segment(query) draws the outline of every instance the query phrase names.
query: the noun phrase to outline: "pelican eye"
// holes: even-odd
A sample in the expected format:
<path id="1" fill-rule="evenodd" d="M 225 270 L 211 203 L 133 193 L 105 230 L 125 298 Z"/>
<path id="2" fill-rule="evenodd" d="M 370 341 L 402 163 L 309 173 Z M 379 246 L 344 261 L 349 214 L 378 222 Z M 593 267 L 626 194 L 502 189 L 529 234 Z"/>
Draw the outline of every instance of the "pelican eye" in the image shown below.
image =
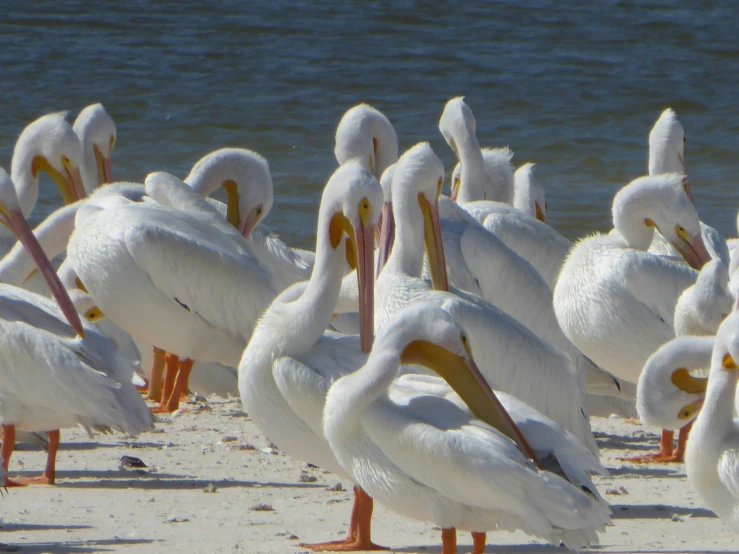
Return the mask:
<path id="1" fill-rule="evenodd" d="M 689 237 L 687 236 L 687 232 L 685 228 L 677 223 L 675 230 L 678 236 L 683 239 L 689 242 Z"/>
<path id="2" fill-rule="evenodd" d="M 684 145 L 687 141 L 687 137 L 685 136 L 684 135 L 683 139 Z"/>
<path id="3" fill-rule="evenodd" d="M 69 168 L 71 162 L 67 156 L 62 156 L 61 161 L 62 165 L 66 168 Z"/>
<path id="4" fill-rule="evenodd" d="M 258 208 L 257 206 L 256 213 L 257 215 L 261 215 L 262 211 L 262 207 L 260 205 Z"/>

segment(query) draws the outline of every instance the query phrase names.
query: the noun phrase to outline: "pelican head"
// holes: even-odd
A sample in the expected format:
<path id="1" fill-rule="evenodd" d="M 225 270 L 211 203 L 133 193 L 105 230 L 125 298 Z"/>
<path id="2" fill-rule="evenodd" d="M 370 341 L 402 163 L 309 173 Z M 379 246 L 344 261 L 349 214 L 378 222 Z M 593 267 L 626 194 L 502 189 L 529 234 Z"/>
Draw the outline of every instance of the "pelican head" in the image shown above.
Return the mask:
<path id="1" fill-rule="evenodd" d="M 79 114 L 74 123 L 73 128 L 82 145 L 83 155 L 82 176 L 87 192 L 90 193 L 98 186 L 112 182 L 111 158 L 117 135 L 116 125 L 112 118 L 100 103 L 86 106 Z"/>
<path id="2" fill-rule="evenodd" d="M 689 335 L 698 336 L 714 336 L 723 320 L 731 313 L 735 299 L 729 291 L 729 270 L 721 260 L 714 259 L 705 264 L 701 270 L 695 283 L 683 291 L 675 307 L 674 327 L 677 336 Z"/>
<path id="3" fill-rule="evenodd" d="M 457 97 L 448 101 L 443 111 L 439 121 L 439 129 L 446 141 L 455 153 L 459 162 L 461 162 L 460 154 L 457 142 L 471 135 L 476 135 L 476 122 L 472 111 L 464 101 L 464 97 Z"/>
<path id="4" fill-rule="evenodd" d="M 646 250 L 651 242 L 654 227 L 679 251 L 691 267 L 699 269 L 711 259 L 702 238 L 699 216 L 684 187 L 684 175 L 673 173 L 638 178 L 620 190 L 615 196 L 612 211 L 614 227 L 626 240 L 632 248 Z"/>
<path id="5" fill-rule="evenodd" d="M 438 199 L 444 180 L 444 167 L 428 143 L 418 143 L 402 155 L 396 165 L 392 181 L 392 190 L 393 212 L 405 212 L 409 207 L 413 214 L 418 207 L 422 215 L 424 239 L 433 286 L 436 290 L 448 290 L 448 285 L 439 214 Z M 407 201 L 416 205 L 407 207 L 402 204 Z M 411 232 L 416 232 L 412 227 Z"/>
<path id="6" fill-rule="evenodd" d="M 444 378 L 466 403 L 475 416 L 496 428 L 511 438 L 528 457 L 535 458 L 526 440 L 500 402 L 475 364 L 466 331 L 444 310 L 433 303 L 420 302 L 412 304 L 394 315 L 378 336 L 376 346 L 371 355 L 380 357 L 393 353 L 399 353 L 400 363 L 425 366 Z"/>
<path id="7" fill-rule="evenodd" d="M 344 247 L 346 259 L 350 266 L 357 270 L 359 297 L 360 329 L 362 351 L 369 352 L 372 346 L 374 298 L 374 232 L 378 223 L 383 203 L 382 187 L 375 177 L 358 162 L 349 162 L 336 170 L 325 187 L 319 211 L 319 222 L 328 221 L 328 241 L 333 251 Z M 319 228 L 320 234 L 327 231 Z M 319 240 L 326 239 L 319 236 Z"/>
<path id="8" fill-rule="evenodd" d="M 684 155 L 684 148 L 687 139 L 683 128 L 678 119 L 676 114 L 671 108 L 667 108 L 662 113 L 654 125 L 649 136 L 649 175 L 657 175 L 663 173 L 680 173 L 686 175 L 687 173 Z M 693 198 L 689 186 L 686 180 L 686 191 L 692 202 Z"/>
<path id="9" fill-rule="evenodd" d="M 543 222 L 546 222 L 546 216 L 547 206 L 544 188 L 534 176 L 534 169 L 537 164 L 530 163 L 526 163 L 519 168 L 515 173 L 514 178 L 514 187 L 515 193 L 513 206 Z"/>
<path id="10" fill-rule="evenodd" d="M 708 382 L 706 378 L 695 377 L 689 372 L 710 368 L 714 337 L 681 336 L 660 347 L 647 361 L 640 376 L 637 391 L 637 410 L 643 423 L 665 429 L 677 429 L 684 426 L 695 418 L 702 407 Z"/>
<path id="11" fill-rule="evenodd" d="M 335 156 L 340 166 L 351 160 L 356 159 L 379 180 L 389 165 L 394 164 L 398 158 L 398 138 L 393 126 L 386 116 L 373 107 L 366 104 L 360 104 L 346 111 L 337 127 L 335 138 Z"/>
<path id="12" fill-rule="evenodd" d="M 81 321 L 67 292 L 61 283 L 48 258 L 41 247 L 23 215 L 13 182 L 4 169 L 0 168 L 0 222 L 13 232 L 35 261 L 41 274 L 47 283 L 61 310 L 71 326 L 80 336 L 84 338 L 84 332 Z"/>
<path id="13" fill-rule="evenodd" d="M 30 124 L 23 130 L 16 143 L 13 156 L 11 172 L 17 184 L 28 172 L 37 180 L 39 171 L 44 170 L 54 179 L 58 186 L 65 204 L 70 204 L 86 196 L 81 177 L 80 166 L 82 155 L 81 144 L 75 132 L 66 120 L 66 112 L 46 114 Z M 23 207 L 24 214 L 30 213 L 33 204 Z M 38 193 L 37 189 L 31 200 L 35 203 Z"/>
<path id="14" fill-rule="evenodd" d="M 206 197 L 219 187 L 223 187 L 227 194 L 227 219 L 246 238 L 270 211 L 273 203 L 273 185 L 267 160 L 251 150 L 239 148 L 223 148 L 201 158 L 193 167 L 190 173 L 184 180 L 193 190 Z"/>

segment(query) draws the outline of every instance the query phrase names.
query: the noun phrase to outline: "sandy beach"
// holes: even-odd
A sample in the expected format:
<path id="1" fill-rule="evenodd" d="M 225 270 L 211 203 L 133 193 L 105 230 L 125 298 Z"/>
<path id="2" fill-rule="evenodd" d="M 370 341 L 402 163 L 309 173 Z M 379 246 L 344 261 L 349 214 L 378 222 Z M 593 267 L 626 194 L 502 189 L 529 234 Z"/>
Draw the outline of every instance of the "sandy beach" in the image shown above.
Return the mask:
<path id="1" fill-rule="evenodd" d="M 352 497 L 350 484 L 325 471 L 297 461 L 271 447 L 242 410 L 239 400 L 213 397 L 204 402 L 185 404 L 186 412 L 162 417 L 155 430 L 132 440 L 119 435 L 97 436 L 91 441 L 82 430 L 62 431 L 62 446 L 58 458 L 57 485 L 10 489 L 2 500 L 1 552 L 46 553 L 128 552 L 157 553 L 243 552 L 251 554 L 306 552 L 298 543 L 339 538 L 345 534 Z M 683 465 L 637 465 L 621 462 L 616 458 L 657 448 L 658 436 L 654 431 L 618 418 L 593 418 L 593 427 L 610 477 L 595 481 L 612 506 L 614 526 L 601 536 L 601 545 L 587 552 L 631 553 L 736 552 L 735 536 L 701 501 L 688 485 Z M 405 519 L 376 504 L 374 523 L 374 541 L 402 553 L 440 553 L 440 531 L 430 524 Z M 489 533 L 487 552 L 524 554 L 565 551 L 519 533 Z M 45 452 L 21 444 L 12 461 L 10 475 L 33 475 L 40 472 L 45 462 Z M 139 458 L 148 468 L 120 469 L 123 456 Z M 470 552 L 471 536 L 459 533 L 460 552 Z"/>

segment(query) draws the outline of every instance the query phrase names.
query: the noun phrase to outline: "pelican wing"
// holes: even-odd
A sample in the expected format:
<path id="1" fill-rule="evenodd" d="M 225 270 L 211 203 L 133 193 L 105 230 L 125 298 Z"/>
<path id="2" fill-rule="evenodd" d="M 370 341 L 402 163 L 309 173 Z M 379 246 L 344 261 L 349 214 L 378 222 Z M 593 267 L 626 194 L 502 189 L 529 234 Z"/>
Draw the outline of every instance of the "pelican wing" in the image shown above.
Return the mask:
<path id="1" fill-rule="evenodd" d="M 271 282 L 270 273 L 255 259 L 246 253 L 236 255 L 199 235 L 191 234 L 161 226 L 138 225 L 127 229 L 125 236 L 126 247 L 137 264 L 149 277 L 155 286 L 185 310 L 193 312 L 210 324 L 239 336 L 239 317 L 247 317 L 254 321 L 269 304 L 276 294 Z M 233 310 L 234 304 L 238 306 L 238 310 Z"/>
<path id="2" fill-rule="evenodd" d="M 485 424 L 472 418 L 453 403 L 433 395 L 423 394 L 409 394 L 402 398 L 396 396 L 395 401 L 378 402 L 377 409 L 368 410 L 362 418 L 362 426 L 369 437 L 393 463 L 415 480 L 460 503 L 490 510 L 502 509 L 520 518 L 544 535 L 551 533 L 551 527 L 573 528 L 592 518 L 590 523 L 600 529 L 607 519 L 601 506 L 591 514 L 593 503 L 579 489 L 553 474 L 537 472 L 509 439 Z"/>

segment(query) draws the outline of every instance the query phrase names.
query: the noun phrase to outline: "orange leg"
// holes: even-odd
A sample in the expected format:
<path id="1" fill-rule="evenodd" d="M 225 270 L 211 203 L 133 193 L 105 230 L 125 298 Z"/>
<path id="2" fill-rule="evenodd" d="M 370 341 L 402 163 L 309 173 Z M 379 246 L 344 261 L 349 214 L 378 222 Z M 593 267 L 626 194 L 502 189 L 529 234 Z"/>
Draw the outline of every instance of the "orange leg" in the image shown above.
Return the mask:
<path id="1" fill-rule="evenodd" d="M 388 550 L 386 547 L 380 546 L 372 542 L 371 537 L 371 519 L 373 511 L 373 499 L 360 487 L 354 486 L 355 502 L 352 512 L 352 518 L 347 539 L 340 541 L 310 544 L 301 544 L 300 546 L 317 551 L 367 551 Z"/>
<path id="2" fill-rule="evenodd" d="M 49 445 L 47 457 L 47 464 L 44 472 L 41 476 L 30 478 L 19 479 L 17 482 L 22 485 L 39 484 L 53 485 L 55 482 L 55 468 L 56 456 L 60 440 L 60 430 L 55 430 L 53 431 L 48 431 Z"/>
<path id="3" fill-rule="evenodd" d="M 16 430 L 14 425 L 2 425 L 2 446 L 0 449 L 0 454 L 3 459 L 3 468 L 7 471 L 9 467 L 9 462 L 14 450 L 16 440 L 15 439 Z M 5 480 L 5 487 L 12 487 L 23 486 L 21 483 L 11 480 L 6 475 Z"/>
<path id="4" fill-rule="evenodd" d="M 183 358 L 179 360 L 179 369 L 171 392 L 166 402 L 166 411 L 173 412 L 179 408 L 179 403 L 182 395 L 187 393 L 190 374 L 195 363 L 195 361 L 188 358 Z"/>
<path id="5" fill-rule="evenodd" d="M 472 554 L 484 554 L 486 543 L 486 533 L 482 532 L 472 532 L 473 544 Z"/>
<path id="6" fill-rule="evenodd" d="M 686 448 L 687 442 L 691 429 L 693 425 L 693 421 L 692 421 L 680 429 L 678 438 L 677 447 L 674 453 L 674 462 L 684 462 L 684 456 Z"/>
<path id="7" fill-rule="evenodd" d="M 146 398 L 154 401 L 161 402 L 162 398 L 162 382 L 165 363 L 165 352 L 157 347 L 152 347 L 153 358 L 151 371 L 149 379 L 148 394 Z"/>
<path id="8" fill-rule="evenodd" d="M 168 401 L 172 393 L 178 373 L 179 365 L 179 358 L 175 355 L 167 352 L 165 355 L 166 368 L 161 395 L 161 400 L 159 406 L 152 408 L 151 411 L 155 413 L 167 413 L 172 411 L 167 408 Z"/>
<path id="9" fill-rule="evenodd" d="M 657 453 L 647 454 L 640 456 L 619 458 L 619 460 L 635 463 L 656 463 L 673 461 L 673 447 L 674 433 L 673 431 L 663 430 L 661 436 L 659 451 Z"/>
<path id="10" fill-rule="evenodd" d="M 456 528 L 448 528 L 446 529 L 442 529 L 442 554 L 457 554 L 456 533 Z"/>

